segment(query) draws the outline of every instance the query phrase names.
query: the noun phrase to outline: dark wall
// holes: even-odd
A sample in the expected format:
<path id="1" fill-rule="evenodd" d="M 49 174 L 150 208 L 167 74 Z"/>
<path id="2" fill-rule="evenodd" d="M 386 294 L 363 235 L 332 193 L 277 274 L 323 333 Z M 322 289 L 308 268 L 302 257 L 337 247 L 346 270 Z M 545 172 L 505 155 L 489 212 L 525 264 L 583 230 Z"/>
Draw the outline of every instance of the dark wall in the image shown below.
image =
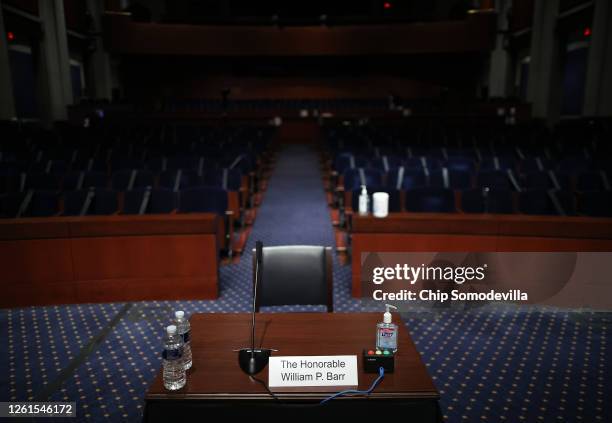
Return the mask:
<path id="1" fill-rule="evenodd" d="M 563 75 L 563 86 L 562 107 L 561 111 L 562 115 L 581 115 L 583 109 L 586 74 L 588 46 L 582 47 L 567 51 L 565 57 L 565 63 Z"/>
<path id="2" fill-rule="evenodd" d="M 9 57 L 11 72 L 13 92 L 15 101 L 16 114 L 20 118 L 34 118 L 38 116 L 38 107 L 35 90 L 35 79 L 33 58 L 31 54 L 10 49 L 9 52 Z"/>
<path id="3" fill-rule="evenodd" d="M 438 56 L 418 55 L 413 57 L 316 58 L 280 58 L 258 57 L 238 59 L 219 58 L 159 57 L 127 56 L 122 58 L 120 70 L 127 96 L 136 101 L 166 97 L 193 98 L 218 98 L 222 89 L 231 88 L 233 98 L 376 98 L 385 97 L 390 93 L 406 98 L 425 98 L 438 96 L 444 87 L 470 95 L 474 93 L 477 80 L 484 58 L 479 55 L 464 55 Z"/>

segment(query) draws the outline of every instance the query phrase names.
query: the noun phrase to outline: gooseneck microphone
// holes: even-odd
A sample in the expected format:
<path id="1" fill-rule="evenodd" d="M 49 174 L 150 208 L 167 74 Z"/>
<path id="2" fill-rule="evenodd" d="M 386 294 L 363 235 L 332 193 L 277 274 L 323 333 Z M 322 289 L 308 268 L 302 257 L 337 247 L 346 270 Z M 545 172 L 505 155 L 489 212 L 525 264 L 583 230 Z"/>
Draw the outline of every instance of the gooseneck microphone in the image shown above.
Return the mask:
<path id="1" fill-rule="evenodd" d="M 255 349 L 255 342 L 256 306 L 258 286 L 261 280 L 261 274 L 263 266 L 263 243 L 260 241 L 256 241 L 255 256 L 255 272 L 252 291 L 252 305 L 251 328 L 251 348 L 244 348 L 239 350 L 239 364 L 242 370 L 249 375 L 257 374 L 267 366 L 272 349 Z"/>

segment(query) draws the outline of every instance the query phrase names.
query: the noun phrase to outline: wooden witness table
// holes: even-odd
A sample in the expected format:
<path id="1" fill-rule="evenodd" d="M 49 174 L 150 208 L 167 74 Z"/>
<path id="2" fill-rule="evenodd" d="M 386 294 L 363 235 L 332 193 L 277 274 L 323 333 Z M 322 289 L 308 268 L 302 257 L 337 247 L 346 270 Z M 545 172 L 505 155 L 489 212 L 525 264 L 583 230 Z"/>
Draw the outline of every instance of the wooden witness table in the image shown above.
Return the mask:
<path id="1" fill-rule="evenodd" d="M 146 394 L 144 422 L 169 421 L 173 419 L 189 420 L 204 416 L 208 411 L 221 410 L 223 416 L 250 417 L 257 421 L 266 416 L 312 415 L 325 416 L 336 413 L 342 416 L 397 416 L 399 412 L 420 422 L 437 422 L 440 418 L 438 404 L 439 395 L 405 326 L 399 320 L 399 341 L 394 373 L 385 374 L 384 379 L 368 397 L 362 396 L 340 397 L 318 407 L 318 402 L 334 393 L 348 388 L 311 387 L 289 392 L 275 392 L 280 401 L 274 400 L 261 384 L 252 380 L 240 370 L 235 350 L 250 345 L 250 313 L 235 314 L 198 314 L 191 317 L 193 366 L 188 372 L 186 386 L 179 391 L 171 392 L 164 389 L 160 371 Z M 359 390 L 367 390 L 378 375 L 363 372 L 361 355 L 363 349 L 375 347 L 375 329 L 383 313 L 293 313 L 257 314 L 256 346 L 279 349 L 275 356 L 318 355 L 358 355 Z M 268 366 L 256 377 L 268 383 Z"/>

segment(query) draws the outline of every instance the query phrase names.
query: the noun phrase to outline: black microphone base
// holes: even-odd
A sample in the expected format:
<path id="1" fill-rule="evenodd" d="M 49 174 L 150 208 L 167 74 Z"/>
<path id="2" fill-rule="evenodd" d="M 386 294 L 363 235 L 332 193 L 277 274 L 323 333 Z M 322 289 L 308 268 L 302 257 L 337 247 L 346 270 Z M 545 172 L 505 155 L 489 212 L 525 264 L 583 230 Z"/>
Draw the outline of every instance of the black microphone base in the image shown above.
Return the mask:
<path id="1" fill-rule="evenodd" d="M 238 355 L 239 364 L 242 371 L 249 375 L 254 375 L 262 371 L 267 366 L 272 350 L 270 349 L 257 349 L 253 350 L 249 348 L 246 348 L 239 350 Z"/>

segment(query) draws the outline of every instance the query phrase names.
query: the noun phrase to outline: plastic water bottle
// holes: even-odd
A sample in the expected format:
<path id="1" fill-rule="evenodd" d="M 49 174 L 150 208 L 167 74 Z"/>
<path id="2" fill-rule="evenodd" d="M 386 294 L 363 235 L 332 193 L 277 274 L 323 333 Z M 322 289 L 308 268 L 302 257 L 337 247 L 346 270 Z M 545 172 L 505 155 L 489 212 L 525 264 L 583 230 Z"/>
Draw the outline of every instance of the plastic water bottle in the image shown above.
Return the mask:
<path id="1" fill-rule="evenodd" d="M 183 365 L 185 370 L 191 369 L 192 365 L 192 354 L 190 346 L 190 326 L 189 322 L 185 317 L 183 311 L 176 311 L 175 314 L 177 330 L 178 335 L 182 338 L 184 344 L 183 357 Z"/>
<path id="2" fill-rule="evenodd" d="M 167 333 L 164 342 L 164 348 L 162 356 L 163 368 L 163 382 L 165 388 L 172 391 L 181 389 L 186 383 L 186 373 L 182 363 L 183 351 L 183 343 L 181 338 L 177 333 L 177 328 L 175 325 L 171 325 L 166 328 Z"/>

